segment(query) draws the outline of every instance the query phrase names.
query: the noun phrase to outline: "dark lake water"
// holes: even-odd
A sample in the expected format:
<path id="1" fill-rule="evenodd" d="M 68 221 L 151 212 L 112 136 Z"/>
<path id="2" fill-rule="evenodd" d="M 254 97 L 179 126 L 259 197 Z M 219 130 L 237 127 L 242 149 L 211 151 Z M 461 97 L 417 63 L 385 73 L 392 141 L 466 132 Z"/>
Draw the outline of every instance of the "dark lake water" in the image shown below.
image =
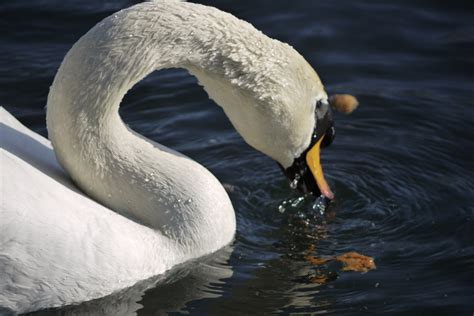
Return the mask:
<path id="1" fill-rule="evenodd" d="M 198 1 L 215 6 L 250 22 L 270 36 L 291 44 L 316 68 L 330 94 L 343 92 L 357 95 L 361 107 L 350 116 L 336 114 L 337 137 L 333 145 L 322 153 L 326 175 L 336 194 L 336 199 L 324 216 L 317 215 L 304 203 L 279 212 L 279 206 L 296 198 L 275 162 L 250 148 L 235 131 L 223 113 L 186 72 L 177 70 L 154 73 L 141 82 L 126 96 L 121 108 L 122 117 L 135 130 L 152 139 L 182 152 L 206 166 L 223 182 L 233 187 L 230 193 L 238 219 L 236 241 L 229 247 L 201 261 L 188 264 L 155 281 L 157 285 L 143 292 L 140 287 L 119 296 L 60 310 L 44 311 L 38 314 L 118 314 L 159 315 L 165 312 L 207 315 L 316 313 L 339 315 L 365 314 L 444 315 L 473 315 L 474 311 L 474 126 L 474 1 L 345 1 L 216 1 Z M 35 131 L 46 135 L 44 108 L 49 87 L 64 55 L 77 39 L 103 18 L 137 2 L 131 1 L 91 1 L 21 0 L 0 3 L 0 104 Z M 367 273 L 345 271 L 337 261 L 315 266 L 308 256 L 336 256 L 352 250 L 374 258 L 377 268 Z"/>

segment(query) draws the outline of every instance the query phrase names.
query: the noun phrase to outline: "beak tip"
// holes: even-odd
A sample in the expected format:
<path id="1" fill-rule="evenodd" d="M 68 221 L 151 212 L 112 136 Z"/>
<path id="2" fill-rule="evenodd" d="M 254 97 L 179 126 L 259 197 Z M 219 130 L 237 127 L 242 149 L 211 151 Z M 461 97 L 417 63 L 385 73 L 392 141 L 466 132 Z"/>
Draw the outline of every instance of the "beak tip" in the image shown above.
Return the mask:
<path id="1" fill-rule="evenodd" d="M 322 195 L 330 200 L 333 200 L 334 198 L 334 193 L 328 188 L 324 190 L 321 191 Z"/>

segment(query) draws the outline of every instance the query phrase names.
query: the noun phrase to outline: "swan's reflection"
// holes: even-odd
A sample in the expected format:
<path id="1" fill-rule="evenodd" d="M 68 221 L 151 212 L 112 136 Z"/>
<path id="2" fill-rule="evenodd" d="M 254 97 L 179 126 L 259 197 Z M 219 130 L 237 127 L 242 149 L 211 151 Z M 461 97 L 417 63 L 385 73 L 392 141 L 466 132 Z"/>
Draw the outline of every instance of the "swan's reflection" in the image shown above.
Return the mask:
<path id="1" fill-rule="evenodd" d="M 80 316 L 91 315 L 140 315 L 147 314 L 160 315 L 172 312 L 179 312 L 186 308 L 186 304 L 194 300 L 216 298 L 222 295 L 221 287 L 225 280 L 233 276 L 232 268 L 228 263 L 233 247 L 227 246 L 214 254 L 176 266 L 165 274 L 143 281 L 130 288 L 115 294 L 97 300 L 86 302 L 78 305 L 40 311 L 28 314 L 37 316 L 44 315 L 76 315 Z"/>

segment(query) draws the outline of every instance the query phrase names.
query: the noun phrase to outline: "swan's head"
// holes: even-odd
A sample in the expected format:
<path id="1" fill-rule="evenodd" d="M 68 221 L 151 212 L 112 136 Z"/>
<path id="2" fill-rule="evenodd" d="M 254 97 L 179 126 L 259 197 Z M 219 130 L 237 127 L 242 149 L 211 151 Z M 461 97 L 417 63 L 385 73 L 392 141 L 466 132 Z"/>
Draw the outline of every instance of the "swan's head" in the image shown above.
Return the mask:
<path id="1" fill-rule="evenodd" d="M 319 156 L 319 149 L 328 146 L 333 140 L 335 133 L 328 96 L 318 75 L 305 59 L 291 46 L 269 38 L 254 29 L 246 31 L 244 26 L 240 32 L 246 35 L 234 43 L 221 43 L 218 49 L 206 47 L 206 53 L 213 58 L 203 58 L 200 67 L 193 67 L 189 69 L 199 80 L 212 99 L 222 107 L 236 129 L 248 144 L 277 161 L 294 187 L 305 193 L 310 192 L 318 196 L 322 194 L 331 200 L 333 196 L 323 176 Z"/>
<path id="2" fill-rule="evenodd" d="M 316 196 L 322 195 L 332 200 L 334 196 L 325 179 L 320 160 L 320 150 L 329 146 L 335 138 L 335 130 L 332 113 L 327 94 L 319 77 L 312 67 L 295 51 L 290 46 L 288 54 L 294 61 L 295 65 L 288 64 L 286 77 L 288 88 L 279 90 L 282 96 L 279 107 L 283 111 L 273 125 L 283 134 L 279 143 L 281 154 L 272 153 L 289 181 L 291 188 L 296 189 L 303 193 L 311 193 Z M 278 107 L 271 100 L 269 106 Z M 279 142 L 274 139 L 270 142 Z"/>

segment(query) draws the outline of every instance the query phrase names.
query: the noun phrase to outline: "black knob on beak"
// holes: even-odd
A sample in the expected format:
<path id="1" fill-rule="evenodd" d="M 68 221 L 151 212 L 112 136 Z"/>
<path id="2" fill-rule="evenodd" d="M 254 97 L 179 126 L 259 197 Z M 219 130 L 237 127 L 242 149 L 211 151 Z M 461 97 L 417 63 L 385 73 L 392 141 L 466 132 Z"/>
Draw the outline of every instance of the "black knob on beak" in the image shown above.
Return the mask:
<path id="1" fill-rule="evenodd" d="M 325 148 L 332 144 L 333 140 L 334 141 L 336 134 L 336 133 L 334 125 L 333 123 L 327 130 L 325 133 L 324 138 L 321 144 L 321 148 Z"/>

